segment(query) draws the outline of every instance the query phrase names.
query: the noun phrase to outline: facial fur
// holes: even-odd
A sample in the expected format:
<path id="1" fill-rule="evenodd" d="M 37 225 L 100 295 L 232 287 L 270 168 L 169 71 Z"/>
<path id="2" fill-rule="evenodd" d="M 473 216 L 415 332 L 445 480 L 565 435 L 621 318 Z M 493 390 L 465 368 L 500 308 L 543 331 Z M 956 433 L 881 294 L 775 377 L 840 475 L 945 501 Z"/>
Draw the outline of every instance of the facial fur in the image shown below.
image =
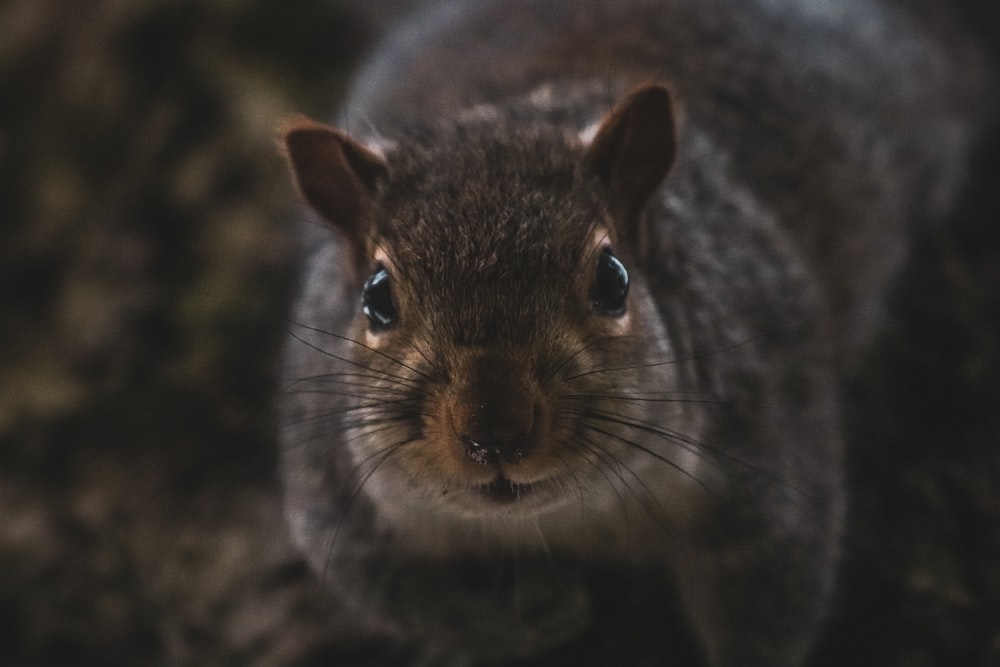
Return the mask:
<path id="1" fill-rule="evenodd" d="M 537 126 L 528 134 L 512 134 L 494 123 L 454 125 L 427 142 L 416 132 L 387 153 L 388 175 L 373 197 L 369 259 L 360 277 L 385 269 L 397 318 L 389 327 L 375 327 L 358 309 L 344 353 L 356 367 L 343 425 L 356 480 L 394 530 L 408 534 L 407 548 L 428 552 L 527 542 L 543 547 L 576 549 L 559 541 L 598 543 L 614 532 L 619 550 L 631 538 L 612 528 L 637 519 L 661 526 L 678 517 L 692 500 L 702 464 L 690 445 L 700 437 L 695 392 L 638 272 L 634 270 L 624 311 L 607 314 L 593 304 L 599 257 L 611 251 L 627 269 L 640 261 L 628 243 L 619 243 L 603 185 L 582 166 L 585 147 L 564 132 Z"/>

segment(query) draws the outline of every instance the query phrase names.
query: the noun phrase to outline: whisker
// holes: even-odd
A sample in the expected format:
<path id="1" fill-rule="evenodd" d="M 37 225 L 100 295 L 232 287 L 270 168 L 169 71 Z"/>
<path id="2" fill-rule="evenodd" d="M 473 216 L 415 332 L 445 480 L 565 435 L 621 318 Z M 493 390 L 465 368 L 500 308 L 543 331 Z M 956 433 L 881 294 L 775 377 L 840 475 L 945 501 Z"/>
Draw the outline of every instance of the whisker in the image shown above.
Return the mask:
<path id="1" fill-rule="evenodd" d="M 386 447 L 382 450 L 370 456 L 354 467 L 353 472 L 360 471 L 363 465 L 373 459 L 378 458 L 374 465 L 361 477 L 347 496 L 343 509 L 340 513 L 340 516 L 332 528 L 328 540 L 326 563 L 322 573 L 322 577 L 324 581 L 328 580 L 330 567 L 333 561 L 334 548 L 341 530 L 350 512 L 368 481 L 375 473 L 379 467 L 399 450 L 415 440 L 408 439 Z"/>
<path id="2" fill-rule="evenodd" d="M 555 377 L 558 373 L 577 357 L 587 351 L 595 348 L 609 340 L 615 339 L 608 337 L 593 341 L 586 345 L 580 346 L 576 351 L 571 354 L 565 355 L 559 363 L 553 368 L 551 372 L 546 375 L 545 380 L 550 380 Z"/>
<path id="3" fill-rule="evenodd" d="M 400 367 L 405 369 L 426 380 L 430 381 L 431 377 L 404 362 L 389 355 L 384 352 L 352 338 L 290 320 L 291 324 L 316 333 L 339 340 L 351 343 L 385 359 Z M 339 356 L 310 342 L 286 327 L 285 331 L 294 338 L 312 349 L 324 355 L 352 365 L 372 370 L 372 369 L 350 359 Z M 404 379 L 400 376 L 387 373 L 391 377 Z"/>
<path id="4" fill-rule="evenodd" d="M 600 401 L 619 401 L 638 404 L 645 403 L 665 403 L 688 404 L 720 405 L 724 406 L 732 405 L 732 401 L 724 401 L 713 398 L 699 398 L 683 397 L 687 392 L 665 392 L 657 394 L 626 394 L 604 393 L 570 394 L 561 394 L 556 397 L 561 400 Z"/>
<path id="5" fill-rule="evenodd" d="M 597 461 L 591 459 L 585 456 L 579 457 L 585 461 L 599 473 L 606 481 L 609 488 L 611 488 L 616 497 L 618 505 L 620 506 L 623 518 L 626 524 L 626 531 L 630 531 L 626 500 L 617 486 L 609 475 L 607 468 L 612 467 L 607 465 L 608 452 L 597 446 L 596 443 L 592 444 L 582 442 L 578 444 L 595 457 Z M 623 487 L 628 487 L 620 471 L 616 470 L 616 474 Z"/>
<path id="6" fill-rule="evenodd" d="M 563 474 L 567 474 L 572 478 L 579 497 L 581 507 L 584 505 L 584 490 L 580 480 L 573 466 L 568 463 L 564 455 L 560 452 L 555 452 L 561 466 L 561 478 Z"/>
<path id="7" fill-rule="evenodd" d="M 371 369 L 371 373 L 342 372 L 338 373 L 326 373 L 302 377 L 289 381 L 279 390 L 284 393 L 299 384 L 311 382 L 321 383 L 340 384 L 351 386 L 358 386 L 366 389 L 375 388 L 374 383 L 378 383 L 380 388 L 384 385 L 403 388 L 405 390 L 410 390 L 417 385 L 412 382 L 403 382 L 380 373 L 375 369 Z"/>
<path id="8" fill-rule="evenodd" d="M 646 421 L 627 419 L 623 417 L 595 409 L 591 409 L 586 412 L 587 416 L 635 429 L 667 439 L 691 453 L 706 461 L 710 460 L 706 453 L 711 455 L 716 461 L 721 460 L 747 469 L 774 483 L 794 492 L 804 498 L 817 503 L 818 499 L 770 471 L 731 454 L 721 449 L 710 446 L 678 432 Z"/>
<path id="9" fill-rule="evenodd" d="M 584 421 L 583 428 L 593 432 L 618 441 L 628 446 L 638 450 L 666 464 L 694 482 L 699 486 L 703 488 L 706 492 L 714 494 L 717 492 L 709 487 L 705 482 L 687 471 L 681 466 L 664 455 L 634 441 L 629 439 L 624 436 L 599 427 L 591 423 Z M 580 416 L 589 416 L 583 414 Z"/>
<path id="10" fill-rule="evenodd" d="M 647 369 L 656 367 L 696 361 L 727 353 L 761 340 L 766 337 L 762 334 L 730 345 L 707 352 L 660 361 L 616 367 L 599 368 L 585 371 L 562 379 L 567 382 L 585 377 L 612 372 Z"/>
<path id="11" fill-rule="evenodd" d="M 635 490 L 625 476 L 623 471 L 627 472 L 634 482 L 639 484 L 644 492 L 647 499 L 652 501 L 656 505 L 661 517 L 668 515 L 659 499 L 645 481 L 625 462 L 611 452 L 599 446 L 599 443 L 595 442 L 588 449 L 598 455 L 603 461 L 610 461 L 618 472 L 618 477 L 623 487 L 631 493 L 643 508 L 647 508 L 646 503 Z"/>
<path id="12" fill-rule="evenodd" d="M 419 411 L 412 409 L 399 410 L 397 406 L 366 406 L 360 405 L 319 412 L 279 425 L 279 429 L 288 429 L 312 422 L 320 423 L 326 419 L 336 419 L 334 431 L 340 435 L 347 430 L 356 431 L 354 437 L 344 442 L 347 443 L 357 438 L 368 437 L 401 425 L 409 423 L 415 418 L 424 416 Z M 316 432 L 311 437 L 302 435 L 293 443 L 287 443 L 282 447 L 282 451 L 290 451 L 295 448 L 308 445 L 328 435 L 324 432 Z M 357 414 L 357 416 L 344 419 L 344 415 Z"/>
<path id="13" fill-rule="evenodd" d="M 326 389 L 311 389 L 305 388 L 292 391 L 286 391 L 284 395 L 296 395 L 294 396 L 308 395 L 325 396 L 347 398 L 360 398 L 357 393 L 342 390 Z M 406 396 L 409 394 L 405 391 L 387 387 L 378 389 L 377 393 L 389 396 Z M 346 388 L 357 387 L 367 389 L 368 387 L 364 385 L 351 383 L 343 383 Z M 375 391 L 370 397 L 374 399 Z"/>

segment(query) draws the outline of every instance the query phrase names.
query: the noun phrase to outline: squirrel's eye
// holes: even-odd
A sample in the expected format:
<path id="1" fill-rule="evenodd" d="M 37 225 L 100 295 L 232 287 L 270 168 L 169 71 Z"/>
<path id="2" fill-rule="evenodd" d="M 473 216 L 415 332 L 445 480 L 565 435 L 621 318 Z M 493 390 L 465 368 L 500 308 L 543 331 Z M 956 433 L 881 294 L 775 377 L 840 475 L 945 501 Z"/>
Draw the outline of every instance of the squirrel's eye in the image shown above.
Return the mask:
<path id="1" fill-rule="evenodd" d="M 624 313 L 629 286 L 628 274 L 623 264 L 606 248 L 598 258 L 596 277 L 592 301 L 595 309 L 609 315 L 620 315 Z"/>
<path id="2" fill-rule="evenodd" d="M 372 330 L 379 330 L 388 328 L 395 324 L 398 318 L 398 314 L 393 300 L 389 273 L 385 268 L 380 266 L 366 281 L 363 288 L 362 300 L 363 312 L 368 317 Z"/>

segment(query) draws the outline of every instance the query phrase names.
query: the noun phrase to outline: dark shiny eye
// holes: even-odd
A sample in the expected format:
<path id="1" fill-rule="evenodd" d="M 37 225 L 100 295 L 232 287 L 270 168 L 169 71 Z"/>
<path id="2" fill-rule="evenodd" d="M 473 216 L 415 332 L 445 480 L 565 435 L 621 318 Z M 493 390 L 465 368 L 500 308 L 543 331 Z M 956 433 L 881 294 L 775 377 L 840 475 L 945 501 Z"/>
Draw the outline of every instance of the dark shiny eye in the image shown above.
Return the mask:
<path id="1" fill-rule="evenodd" d="M 601 254 L 598 260 L 596 276 L 592 302 L 595 309 L 609 315 L 620 315 L 625 312 L 626 300 L 629 288 L 629 279 L 628 274 L 624 266 L 607 248 Z"/>
<path id="2" fill-rule="evenodd" d="M 392 296 L 390 276 L 387 270 L 380 265 L 364 284 L 362 298 L 363 312 L 368 318 L 372 330 L 380 330 L 388 328 L 394 325 L 399 317 Z"/>

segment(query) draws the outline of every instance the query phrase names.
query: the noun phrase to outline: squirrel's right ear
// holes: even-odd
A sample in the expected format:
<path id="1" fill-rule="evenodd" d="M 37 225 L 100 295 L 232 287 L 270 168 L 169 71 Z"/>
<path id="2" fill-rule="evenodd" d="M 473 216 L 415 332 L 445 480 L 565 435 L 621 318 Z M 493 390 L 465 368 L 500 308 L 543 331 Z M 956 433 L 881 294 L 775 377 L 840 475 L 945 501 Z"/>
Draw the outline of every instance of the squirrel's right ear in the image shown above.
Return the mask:
<path id="1" fill-rule="evenodd" d="M 627 240 L 635 242 L 639 239 L 638 214 L 648 198 L 664 179 L 673 164 L 677 152 L 676 117 L 672 96 L 665 86 L 654 83 L 636 87 L 604 118 L 584 157 L 584 165 L 604 183 L 611 197 L 612 211 L 618 218 L 619 233 Z"/>
<path id="2" fill-rule="evenodd" d="M 384 159 L 337 129 L 306 119 L 297 119 L 287 123 L 283 129 L 284 148 L 299 189 L 309 204 L 335 228 L 349 238 L 359 250 L 364 247 L 369 234 L 371 198 L 379 181 L 387 172 L 387 165 Z"/>

